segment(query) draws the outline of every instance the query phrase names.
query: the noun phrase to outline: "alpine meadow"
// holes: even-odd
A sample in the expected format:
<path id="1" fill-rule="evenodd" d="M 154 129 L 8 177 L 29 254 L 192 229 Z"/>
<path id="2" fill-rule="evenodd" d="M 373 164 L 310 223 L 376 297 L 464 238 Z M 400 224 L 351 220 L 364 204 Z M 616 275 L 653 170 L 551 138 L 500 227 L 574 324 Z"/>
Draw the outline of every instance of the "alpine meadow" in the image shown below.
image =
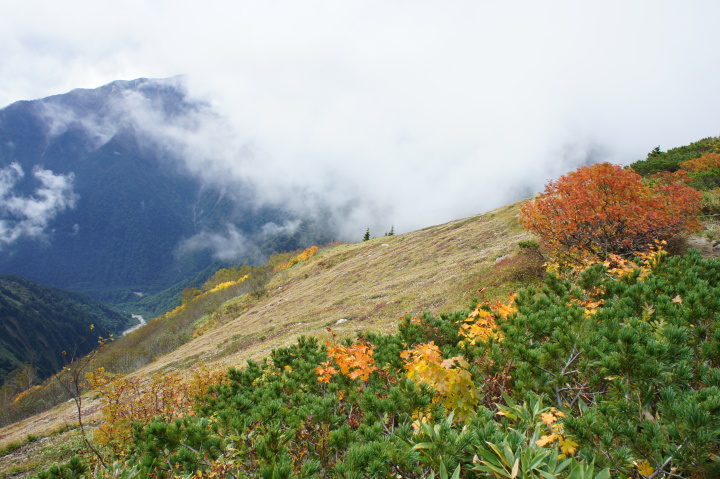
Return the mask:
<path id="1" fill-rule="evenodd" d="M 481 214 L 412 232 L 363 239 L 361 226 L 356 243 L 321 242 L 289 252 L 279 248 L 262 263 L 218 264 L 200 279 L 176 292 L 176 303 L 146 325 L 122 336 L 98 338 L 90 327 L 82 336 L 100 343 L 89 355 L 72 357 L 55 376 L 3 401 L 0 472 L 5 477 L 72 478 L 569 478 L 711 478 L 720 476 L 720 252 L 720 138 L 712 137 L 666 151 L 657 148 L 628 168 L 601 162 L 566 173 L 534 197 Z"/>

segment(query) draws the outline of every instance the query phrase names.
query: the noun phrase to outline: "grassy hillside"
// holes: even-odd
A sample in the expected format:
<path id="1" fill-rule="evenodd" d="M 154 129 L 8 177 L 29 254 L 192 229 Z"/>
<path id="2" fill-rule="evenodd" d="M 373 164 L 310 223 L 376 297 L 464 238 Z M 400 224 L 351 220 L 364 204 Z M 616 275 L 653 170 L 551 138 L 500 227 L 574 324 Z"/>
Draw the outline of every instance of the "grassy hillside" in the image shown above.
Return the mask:
<path id="1" fill-rule="evenodd" d="M 132 459 L 101 477 L 116 477 L 123 468 L 128 477 L 170 477 L 170 466 L 183 477 L 390 477 L 429 477 L 480 478 L 491 472 L 498 477 L 670 477 L 715 477 L 720 449 L 720 377 L 716 353 L 720 350 L 720 327 L 714 317 L 718 263 L 695 254 L 670 258 L 661 253 L 645 254 L 632 263 L 620 257 L 545 277 L 533 238 L 518 226 L 519 203 L 480 215 L 397 236 L 388 236 L 350 245 L 332 245 L 298 255 L 275 256 L 265 267 L 232 268 L 215 273 L 202 287 L 183 290 L 180 306 L 104 349 L 91 368 L 106 368 L 91 379 L 98 388 L 83 399 L 85 420 L 108 457 Z M 76 412 L 66 403 L 0 430 L 0 473 L 15 478 L 80 454 L 93 463 L 75 428 Z M 62 477 L 85 466 L 76 461 L 63 471 L 41 477 Z M 697 236 L 692 242 L 716 254 L 714 244 Z M 716 229 L 706 224 L 705 237 L 712 239 Z M 130 420 L 144 424 L 132 433 Z"/>
<path id="2" fill-rule="evenodd" d="M 291 344 L 302 334 L 328 338 L 327 326 L 340 335 L 351 336 L 360 331 L 388 332 L 396 329 L 401 316 L 420 311 L 447 312 L 469 307 L 479 288 L 485 287 L 488 297 L 505 297 L 522 278 L 523 266 L 517 262 L 518 243 L 531 237 L 517 226 L 518 205 L 511 205 L 488 213 L 405 234 L 374 239 L 363 243 L 335 246 L 320 251 L 317 255 L 275 275 L 260 296 L 241 295 L 221 305 L 215 304 L 204 306 L 214 312 L 211 327 L 206 327 L 203 334 L 143 367 L 135 374 L 145 376 L 160 372 L 183 371 L 201 362 L 219 368 L 242 365 L 246 359 L 264 357 L 273 349 Z M 40 437 L 74 423 L 73 410 L 67 403 L 57 408 L 0 430 L 0 447 L 22 440 L 28 435 Z M 119 343 L 138 341 L 153 323 L 117 341 Z M 189 324 L 206 322 L 205 311 L 198 309 L 195 316 L 179 318 Z M 159 332 L 147 336 L 157 344 Z M 98 407 L 91 401 L 87 402 L 88 412 Z M 111 353 L 114 345 L 106 349 Z"/>
<path id="3" fill-rule="evenodd" d="M 658 250 L 630 261 L 619 256 L 538 279 L 537 266 L 518 246 L 532 244 L 516 224 L 517 204 L 490 213 L 399 236 L 328 248 L 276 274 L 266 285 L 237 295 L 247 279 L 239 269 L 184 297 L 183 307 L 157 321 L 187 320 L 190 310 L 200 313 L 190 329 L 196 337 L 129 376 L 94 375 L 98 390 L 85 398 L 85 418 L 97 420 L 93 436 L 113 465 L 84 477 L 130 477 L 427 478 L 541 477 L 588 478 L 718 477 L 720 458 L 720 326 L 714 312 L 719 306 L 718 259 L 704 260 L 698 252 L 671 257 Z M 66 430 L 74 421 L 73 411 L 66 405 L 1 430 L 3 453 L 0 472 L 15 478 L 51 464 L 59 465 L 39 477 L 79 477 L 93 461 L 74 430 Z M 225 292 L 230 300 L 218 305 L 211 292 Z"/>
<path id="4" fill-rule="evenodd" d="M 178 306 L 100 351 L 87 369 L 93 390 L 82 398 L 84 420 L 101 454 L 84 447 L 75 411 L 68 402 L 23 420 L 16 419 L 68 398 L 57 394 L 57 385 L 73 377 L 65 372 L 46 385 L 19 396 L 0 415 L 8 426 L 0 429 L 0 477 L 21 477 L 55 465 L 40 477 L 267 477 L 277 478 L 374 477 L 442 478 L 521 477 L 610 478 L 717 477 L 720 465 L 720 324 L 717 320 L 719 267 L 717 243 L 720 228 L 713 223 L 720 193 L 714 178 L 720 173 L 719 139 L 711 138 L 663 153 L 658 149 L 633 166 L 644 176 L 645 185 L 666 181 L 690 182 L 704 191 L 705 230 L 688 243 L 702 251 L 685 254 L 682 244 L 670 235 L 673 257 L 658 249 L 635 249 L 635 254 L 553 263 L 546 274 L 540 249 L 555 258 L 542 231 L 540 245 L 518 226 L 520 204 L 402 235 L 379 238 L 349 245 L 336 244 L 273 257 L 263 267 L 226 268 L 215 273 L 201 286 L 184 288 Z M 606 220 L 592 215 L 581 219 L 589 223 Z M 116 461 L 101 471 L 100 462 Z"/>

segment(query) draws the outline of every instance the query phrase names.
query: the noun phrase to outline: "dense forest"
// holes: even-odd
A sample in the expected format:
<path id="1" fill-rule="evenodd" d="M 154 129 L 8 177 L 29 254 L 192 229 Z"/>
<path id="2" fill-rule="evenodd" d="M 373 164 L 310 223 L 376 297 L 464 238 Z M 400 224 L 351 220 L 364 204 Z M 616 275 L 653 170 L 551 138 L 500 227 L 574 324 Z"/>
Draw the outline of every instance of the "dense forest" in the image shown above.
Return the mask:
<path id="1" fill-rule="evenodd" d="M 61 352 L 74 350 L 76 345 L 87 335 L 88 328 L 94 324 L 96 334 L 107 337 L 113 333 L 118 333 L 127 328 L 132 322 L 129 314 L 122 313 L 85 295 L 40 285 L 17 276 L 0 276 L 0 329 L 3 333 L 0 337 L 0 386 L 21 368 L 27 375 L 32 370 L 33 379 L 44 379 L 59 371 L 67 363 Z M 96 347 L 96 341 L 81 346 L 77 352 L 78 356 L 86 354 Z"/>

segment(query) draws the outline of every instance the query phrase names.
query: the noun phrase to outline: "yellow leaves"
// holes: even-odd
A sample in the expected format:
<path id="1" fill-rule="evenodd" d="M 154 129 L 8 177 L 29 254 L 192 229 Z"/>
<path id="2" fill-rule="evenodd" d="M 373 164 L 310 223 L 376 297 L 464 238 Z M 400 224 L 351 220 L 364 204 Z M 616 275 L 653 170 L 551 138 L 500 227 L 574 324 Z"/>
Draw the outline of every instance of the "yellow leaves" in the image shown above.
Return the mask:
<path id="1" fill-rule="evenodd" d="M 541 447 L 545 447 L 549 444 L 551 444 L 557 440 L 559 436 L 556 434 L 553 434 L 549 435 L 543 435 L 540 440 L 535 441 L 535 444 Z"/>
<path id="2" fill-rule="evenodd" d="M 100 367 L 93 371 L 86 374 L 85 377 L 87 383 L 91 389 L 99 389 L 113 381 L 122 375 L 107 372 L 104 367 Z"/>
<path id="3" fill-rule="evenodd" d="M 585 316 L 590 316 L 596 313 L 598 308 L 604 304 L 604 299 L 600 299 L 596 301 L 593 301 L 589 299 L 584 300 L 573 297 L 571 299 L 571 303 L 567 303 L 569 307 L 573 302 L 585 308 L 584 313 Z"/>
<path id="4" fill-rule="evenodd" d="M 652 475 L 655 471 L 654 469 L 647 460 L 644 460 L 640 461 L 636 461 L 634 462 L 636 467 L 637 467 L 639 473 L 646 477 L 648 477 Z"/>
<path id="5" fill-rule="evenodd" d="M 315 369 L 316 374 L 319 382 L 329 383 L 332 376 L 336 374 L 340 373 L 352 379 L 360 379 L 366 383 L 369 379 L 369 375 L 378 369 L 374 364 L 374 349 L 363 343 L 347 346 L 327 342 L 329 360 L 323 363 Z M 333 362 L 339 369 L 339 370 L 333 366 Z"/>
<path id="6" fill-rule="evenodd" d="M 679 165 L 682 170 L 693 172 L 702 171 L 709 171 L 720 168 L 720 153 L 712 152 L 707 152 L 700 157 L 680 162 Z"/>
<path id="7" fill-rule="evenodd" d="M 514 302 L 516 294 L 511 294 L 508 304 L 497 302 L 490 306 L 493 311 L 500 315 L 501 319 L 506 319 L 510 315 L 516 312 L 517 308 Z"/>
<path id="8" fill-rule="evenodd" d="M 443 359 L 440 348 L 433 341 L 423 344 L 417 344 L 413 349 L 404 351 L 399 355 L 404 360 L 408 378 L 416 382 L 428 384 L 436 390 L 434 401 L 455 412 L 455 417 L 462 421 L 470 416 L 479 400 L 477 389 L 473 381 L 469 363 L 461 356 Z M 470 313 L 460 328 L 459 334 L 463 339 L 459 345 L 475 345 L 479 342 L 486 342 L 493 340 L 499 342 L 504 339 L 496 320 L 506 318 L 517 311 L 513 294 L 507 304 L 499 302 L 491 303 L 487 302 L 481 303 Z M 414 317 L 410 322 L 417 322 Z"/>
<path id="9" fill-rule="evenodd" d="M 471 373 L 466 369 L 470 366 L 462 356 L 458 356 L 443 360 L 438 346 L 432 342 L 421 344 L 410 350 L 403 351 L 400 356 L 404 360 L 408 378 L 416 382 L 428 384 L 436 390 L 434 401 L 443 404 L 447 409 L 455 411 L 455 417 L 461 420 L 468 419 L 479 399 Z"/>
<path id="10" fill-rule="evenodd" d="M 633 274 L 637 268 L 636 264 L 616 254 L 611 254 L 608 259 L 603 264 L 608 270 L 608 274 L 616 278 L 621 278 Z"/>
<path id="11" fill-rule="evenodd" d="M 285 263 L 278 264 L 275 268 L 279 271 L 281 271 L 289 268 L 300 262 L 305 261 L 316 254 L 318 250 L 318 246 L 313 246 L 306 249 L 301 253 L 293 258 L 289 261 Z"/>
<path id="12" fill-rule="evenodd" d="M 577 450 L 578 444 L 572 440 L 561 436 L 558 443 L 564 456 L 569 455 L 574 455 Z"/>
<path id="13" fill-rule="evenodd" d="M 609 259 L 603 263 L 606 267 L 610 275 L 618 279 L 633 274 L 639 271 L 638 277 L 638 281 L 644 281 L 650 272 L 662 263 L 667 254 L 664 248 L 666 241 L 657 241 L 646 250 L 634 254 L 643 261 L 641 266 L 629 260 L 614 254 L 609 255 Z"/>
<path id="14" fill-rule="evenodd" d="M 116 454 L 122 454 L 130 444 L 132 437 L 132 423 L 148 423 L 153 417 L 160 416 L 169 420 L 193 414 L 193 407 L 196 401 L 207 396 L 210 385 L 222 383 L 227 377 L 222 369 L 212 370 L 202 365 L 190 372 L 177 373 L 165 375 L 155 375 L 151 377 L 135 376 L 130 377 L 107 373 L 102 367 L 85 376 L 89 383 L 101 394 L 102 414 L 102 424 L 94 431 L 94 437 L 100 444 L 110 446 Z"/>
<path id="15" fill-rule="evenodd" d="M 681 304 L 683 302 L 682 298 L 679 294 L 671 300 L 674 303 Z"/>
<path id="16" fill-rule="evenodd" d="M 655 240 L 653 245 L 649 246 L 648 250 L 635 253 L 636 256 L 642 259 L 644 266 L 650 269 L 654 269 L 662 263 L 667 256 L 667 252 L 664 249 L 668 242 L 664 240 L 661 241 Z"/>
<path id="17" fill-rule="evenodd" d="M 503 336 L 496 322 L 496 318 L 506 319 L 511 314 L 516 312 L 517 308 L 514 302 L 514 296 L 513 294 L 507 304 L 496 302 L 492 304 L 488 303 L 479 303 L 475 309 L 471 312 L 465 322 L 461 327 L 459 334 L 464 338 L 463 343 L 474 345 L 479 341 L 484 342 L 491 340 L 502 341 Z"/>
<path id="18" fill-rule="evenodd" d="M 249 278 L 249 275 L 246 275 L 237 280 L 224 282 L 217 285 L 205 293 L 203 294 L 208 294 L 223 290 L 235 285 L 237 285 L 243 282 Z"/>
<path id="19" fill-rule="evenodd" d="M 414 434 L 417 435 L 422 432 L 422 424 L 428 424 L 432 420 L 432 416 L 431 412 L 425 411 L 415 411 L 412 415 L 413 420 L 412 426 Z"/>
<path id="20" fill-rule="evenodd" d="M 535 441 L 535 444 L 540 447 L 544 447 L 556 444 L 560 448 L 562 453 L 559 457 L 563 458 L 569 455 L 573 455 L 577 452 L 578 443 L 566 437 L 563 424 L 559 422 L 564 416 L 564 414 L 552 407 L 549 411 L 541 414 L 541 420 L 549 428 L 549 434 L 543 435 L 540 439 Z"/>
<path id="21" fill-rule="evenodd" d="M 160 316 L 158 319 L 170 317 L 180 312 L 185 309 L 185 305 L 183 304 L 166 313 Z"/>
<path id="22" fill-rule="evenodd" d="M 560 263 L 556 261 L 551 261 L 553 262 L 548 262 L 544 264 L 545 269 L 548 274 L 554 274 L 559 275 L 561 271 L 561 265 Z"/>
<path id="23" fill-rule="evenodd" d="M 545 424 L 549 426 L 556 422 L 558 419 L 556 415 L 555 415 L 551 412 L 547 413 L 542 413 L 541 415 L 541 419 Z M 559 416 L 563 413 L 558 413 Z"/>
<path id="24" fill-rule="evenodd" d="M 42 388 L 41 387 L 40 385 L 35 385 L 30 388 L 23 391 L 17 394 L 13 399 L 13 400 L 11 404 L 17 404 L 23 398 L 30 394 L 31 391 L 36 391 Z"/>

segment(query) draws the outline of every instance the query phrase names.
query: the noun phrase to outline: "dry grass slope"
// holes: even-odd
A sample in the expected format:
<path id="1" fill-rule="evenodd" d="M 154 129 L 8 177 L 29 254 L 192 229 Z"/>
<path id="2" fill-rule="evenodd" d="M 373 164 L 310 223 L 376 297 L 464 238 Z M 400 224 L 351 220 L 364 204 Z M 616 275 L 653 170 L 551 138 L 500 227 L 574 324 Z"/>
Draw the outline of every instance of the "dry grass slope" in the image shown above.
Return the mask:
<path id="1" fill-rule="evenodd" d="M 183 368 L 198 362 L 218 363 L 228 367 L 242 365 L 246 359 L 262 357 L 275 348 L 290 345 L 301 335 L 327 335 L 326 326 L 341 335 L 353 335 L 359 331 L 389 331 L 394 329 L 400 316 L 423 311 L 442 312 L 468 308 L 498 259 L 518 251 L 517 243 L 531 237 L 517 226 L 518 205 L 511 205 L 489 213 L 401 235 L 377 238 L 367 242 L 339 246 L 325 251 L 275 277 L 267 288 L 268 293 L 239 315 L 219 328 L 209 332 L 148 366 L 145 372 Z M 500 290 L 494 293 L 500 295 L 510 291 Z M 350 320 L 336 324 L 341 318 Z"/>
<path id="2" fill-rule="evenodd" d="M 469 308 L 480 287 L 491 286 L 486 293 L 488 298 L 507 295 L 512 286 L 493 277 L 499 258 L 518 252 L 517 242 L 531 238 L 516 222 L 520 204 L 514 204 L 483 214 L 405 234 L 378 238 L 362 243 L 337 246 L 323 251 L 306 261 L 280 273 L 269 283 L 263 296 L 252 302 L 236 317 L 225 317 L 221 326 L 204 334 L 135 373 L 147 375 L 159 372 L 182 370 L 200 363 L 223 368 L 243 366 L 245 360 L 263 357 L 273 349 L 291 344 L 301 335 L 329 336 L 327 326 L 340 336 L 352 335 L 360 331 L 393 331 L 399 317 L 421 311 L 443 312 Z M 65 404 L 45 413 L 0 430 L 0 448 L 31 435 L 42 438 L 76 421 L 71 405 Z M 89 397 L 86 402 L 88 415 L 92 416 L 99 405 Z M 0 457 L 0 475 L 4 468 Z"/>

